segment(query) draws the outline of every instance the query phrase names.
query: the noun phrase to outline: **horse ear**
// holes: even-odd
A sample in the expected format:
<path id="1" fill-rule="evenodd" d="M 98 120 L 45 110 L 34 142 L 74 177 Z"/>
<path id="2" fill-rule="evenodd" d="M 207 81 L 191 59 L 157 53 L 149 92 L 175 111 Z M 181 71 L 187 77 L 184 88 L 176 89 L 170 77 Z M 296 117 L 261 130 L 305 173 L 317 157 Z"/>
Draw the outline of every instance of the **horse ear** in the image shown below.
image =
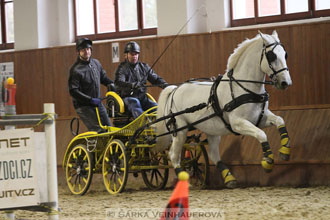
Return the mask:
<path id="1" fill-rule="evenodd" d="M 272 33 L 272 34 L 274 37 L 278 37 L 277 31 L 275 29 Z"/>
<path id="2" fill-rule="evenodd" d="M 275 29 L 272 33 L 272 35 L 275 39 L 279 40 L 278 35 L 276 30 Z"/>
<path id="3" fill-rule="evenodd" d="M 263 33 L 259 30 L 258 31 L 258 32 L 264 43 L 265 44 L 267 42 L 265 38 Z"/>

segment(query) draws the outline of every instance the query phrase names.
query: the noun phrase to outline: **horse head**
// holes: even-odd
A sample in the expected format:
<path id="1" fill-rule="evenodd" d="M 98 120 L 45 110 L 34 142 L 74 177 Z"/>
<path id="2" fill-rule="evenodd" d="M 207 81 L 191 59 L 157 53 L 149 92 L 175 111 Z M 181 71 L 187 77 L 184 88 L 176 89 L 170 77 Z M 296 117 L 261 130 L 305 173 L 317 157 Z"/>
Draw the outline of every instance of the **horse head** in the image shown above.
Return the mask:
<path id="1" fill-rule="evenodd" d="M 287 66 L 286 60 L 288 56 L 283 45 L 281 44 L 275 29 L 271 35 L 264 34 L 259 31 L 260 36 L 263 41 L 263 48 L 260 63 L 262 71 L 267 74 L 274 83 L 275 87 L 279 89 L 285 89 L 289 86 L 293 84 L 290 75 L 289 70 Z"/>

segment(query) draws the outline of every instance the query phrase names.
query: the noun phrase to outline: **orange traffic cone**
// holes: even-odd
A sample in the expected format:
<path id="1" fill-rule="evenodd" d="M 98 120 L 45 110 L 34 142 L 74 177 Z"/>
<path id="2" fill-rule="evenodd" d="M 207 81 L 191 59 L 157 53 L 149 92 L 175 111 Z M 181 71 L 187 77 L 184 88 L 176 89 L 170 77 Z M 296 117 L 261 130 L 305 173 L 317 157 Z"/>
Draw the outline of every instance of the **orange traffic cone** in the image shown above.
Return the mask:
<path id="1" fill-rule="evenodd" d="M 188 184 L 189 175 L 186 171 L 181 171 L 178 176 L 179 180 L 169 200 L 169 202 L 160 220 L 189 220 L 189 205 L 188 207 L 189 202 L 188 197 L 189 199 L 189 182 Z"/>
<path id="2" fill-rule="evenodd" d="M 190 159 L 191 158 L 191 154 L 189 150 L 186 150 L 185 153 L 185 158 Z"/>

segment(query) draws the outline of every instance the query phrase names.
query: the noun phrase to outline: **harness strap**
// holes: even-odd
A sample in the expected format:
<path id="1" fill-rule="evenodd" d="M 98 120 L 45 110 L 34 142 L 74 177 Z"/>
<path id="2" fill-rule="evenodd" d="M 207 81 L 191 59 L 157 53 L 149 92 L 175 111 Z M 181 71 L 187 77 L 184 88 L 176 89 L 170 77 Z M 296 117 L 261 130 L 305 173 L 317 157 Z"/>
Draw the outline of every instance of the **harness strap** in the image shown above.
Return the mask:
<path id="1" fill-rule="evenodd" d="M 266 103 L 264 102 L 268 101 L 268 93 L 260 94 L 262 95 L 256 94 L 252 94 L 248 93 L 250 94 L 244 94 L 234 99 L 228 103 L 224 106 L 223 111 L 228 112 L 230 112 L 236 108 L 243 104 L 250 103 Z"/>
<path id="2" fill-rule="evenodd" d="M 138 128 L 130 139 L 130 144 L 134 143 L 136 138 L 145 128 L 150 126 L 151 125 L 167 119 L 170 118 L 174 118 L 175 120 L 175 116 L 180 115 L 186 113 L 192 113 L 198 110 L 200 110 L 206 107 L 207 107 L 208 104 L 206 103 L 200 103 L 200 104 L 190 107 L 178 112 L 172 113 L 169 114 L 159 118 L 152 122 L 146 124 Z M 179 131 L 181 131 L 177 129 L 175 129 L 173 133 Z M 194 123 L 190 124 L 192 125 L 196 124 Z M 182 130 L 184 129 L 178 128 Z"/>
<path id="3" fill-rule="evenodd" d="M 269 96 L 267 92 L 266 92 L 262 94 L 258 94 L 250 90 L 245 88 L 240 82 L 233 77 L 233 68 L 228 74 L 229 78 L 232 80 L 230 83 L 233 81 L 237 83 L 241 88 L 247 92 L 248 92 L 248 94 L 244 94 L 236 98 L 233 97 L 233 95 L 232 93 L 233 100 L 225 105 L 224 108 L 226 108 L 226 107 L 232 110 L 243 104 L 250 103 L 263 103 L 262 111 L 261 112 L 258 118 L 256 125 L 258 127 L 263 117 L 266 104 L 266 103 L 269 99 Z"/>
<path id="4" fill-rule="evenodd" d="M 218 102 L 218 97 L 216 92 L 217 88 L 221 81 L 222 77 L 222 75 L 219 75 L 213 84 L 211 88 L 209 100 L 209 103 L 211 103 L 211 105 L 215 113 L 223 122 L 226 128 L 231 132 L 236 135 L 240 135 L 240 134 L 233 131 L 229 123 L 224 119 L 223 115 L 223 111 L 220 107 L 219 100 Z M 232 69 L 231 71 L 233 71 Z"/>
<path id="5" fill-rule="evenodd" d="M 210 96 L 209 98 L 209 102 L 213 108 L 215 112 L 216 115 L 219 116 L 225 125 L 227 129 L 236 135 L 239 135 L 239 133 L 234 132 L 231 127 L 229 123 L 225 120 L 223 116 L 223 112 L 230 112 L 237 108 L 238 107 L 243 104 L 250 103 L 263 103 L 262 111 L 260 115 L 256 124 L 257 128 L 258 127 L 262 119 L 264 114 L 264 110 L 269 97 L 268 93 L 266 92 L 262 94 L 258 94 L 246 88 L 233 77 L 233 69 L 231 69 L 227 74 L 229 78 L 230 82 L 230 87 L 231 91 L 232 101 L 231 101 L 225 105 L 223 109 L 221 109 L 219 104 L 218 97 L 216 92 L 217 88 L 221 81 L 222 77 L 223 76 L 219 76 L 214 83 L 211 88 Z M 232 86 L 232 82 L 236 82 L 241 88 L 247 92 L 247 94 L 240 95 L 240 96 L 235 98 L 233 92 Z"/>
<path id="6" fill-rule="evenodd" d="M 177 135 L 177 131 L 181 131 L 182 130 L 178 130 L 176 122 L 175 116 L 180 115 L 186 113 L 192 113 L 198 110 L 200 110 L 206 107 L 207 105 L 206 103 L 202 103 L 197 105 L 196 105 L 185 109 L 181 111 L 174 113 L 171 112 L 168 116 L 170 116 L 171 116 L 169 121 L 166 123 L 166 127 L 169 132 L 175 136 Z M 174 129 L 172 131 L 174 132 L 171 132 L 170 126 L 173 125 Z M 161 119 L 160 117 L 158 120 Z M 164 116 L 164 117 L 168 117 L 166 116 Z"/>
<path id="7" fill-rule="evenodd" d="M 214 113 L 210 115 L 203 118 L 192 123 L 188 124 L 185 126 L 179 128 L 175 128 L 177 129 L 171 131 L 170 129 L 169 132 L 164 133 L 157 136 L 155 137 L 159 137 L 171 134 L 176 133 L 185 129 L 190 128 L 188 129 L 193 129 L 194 127 L 194 125 L 198 124 L 211 118 L 217 115 L 218 114 Z"/>
<path id="8" fill-rule="evenodd" d="M 264 114 L 266 102 L 264 102 L 263 105 L 262 110 L 259 116 L 258 120 L 256 124 L 256 125 L 258 128 L 260 124 Z"/>
<path id="9" fill-rule="evenodd" d="M 235 99 L 232 88 L 232 82 L 234 82 L 239 85 L 242 89 L 248 93 L 252 94 L 256 96 L 260 96 L 260 94 L 258 94 L 246 88 L 237 80 L 233 77 L 233 69 L 231 69 L 227 74 L 230 79 L 231 94 L 233 99 Z"/>
<path id="10" fill-rule="evenodd" d="M 170 131 L 170 126 L 172 125 L 174 128 L 175 131 L 177 128 L 175 116 L 174 117 L 172 112 L 169 114 L 173 117 L 170 117 L 170 120 L 165 124 L 168 131 Z M 173 132 L 173 136 L 175 136 L 178 134 L 174 133 Z"/>

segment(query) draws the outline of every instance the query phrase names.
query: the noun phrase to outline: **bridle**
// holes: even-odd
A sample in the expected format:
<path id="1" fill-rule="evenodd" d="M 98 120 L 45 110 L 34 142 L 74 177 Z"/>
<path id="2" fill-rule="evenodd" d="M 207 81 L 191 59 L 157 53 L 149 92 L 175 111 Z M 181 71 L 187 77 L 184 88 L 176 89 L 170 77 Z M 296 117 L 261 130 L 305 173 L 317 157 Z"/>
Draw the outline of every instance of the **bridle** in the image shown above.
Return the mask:
<path id="1" fill-rule="evenodd" d="M 277 55 L 274 53 L 274 49 L 279 45 L 282 46 L 285 52 L 285 58 L 286 60 L 288 56 L 286 51 L 285 50 L 284 46 L 280 43 L 276 41 L 276 42 L 273 43 L 268 45 L 263 44 L 263 48 L 260 61 L 260 66 L 264 56 L 266 57 L 268 64 L 269 68 L 271 69 L 273 73 L 270 75 L 270 79 L 273 81 L 276 81 L 276 79 L 273 79 L 275 75 L 276 76 L 279 73 L 286 70 L 288 71 L 289 69 L 286 67 L 285 67 L 281 69 L 276 71 L 273 67 L 271 63 L 275 61 L 277 59 Z M 273 45 L 273 48 L 271 50 L 267 51 L 266 52 L 267 48 L 272 47 Z"/>

